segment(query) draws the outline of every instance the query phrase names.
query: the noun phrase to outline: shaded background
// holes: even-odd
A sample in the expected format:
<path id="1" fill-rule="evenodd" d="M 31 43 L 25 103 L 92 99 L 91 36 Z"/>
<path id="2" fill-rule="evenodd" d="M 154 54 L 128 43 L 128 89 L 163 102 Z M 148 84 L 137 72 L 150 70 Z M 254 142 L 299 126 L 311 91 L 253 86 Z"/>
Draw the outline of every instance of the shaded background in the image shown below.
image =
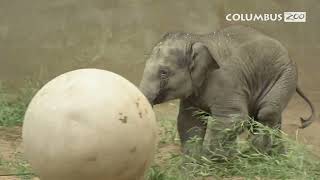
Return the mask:
<path id="1" fill-rule="evenodd" d="M 198 33 L 206 33 L 214 31 L 229 24 L 225 19 L 225 15 L 229 13 L 281 13 L 285 11 L 307 11 L 307 23 L 259 22 L 243 22 L 242 24 L 251 26 L 279 40 L 289 49 L 292 59 L 296 61 L 299 67 L 299 83 L 314 103 L 320 110 L 320 57 L 320 0 L 271 0 L 267 1 L 255 0 L 244 0 L 240 1 L 228 0 L 200 0 L 196 1 L 186 0 L 95 0 L 88 1 L 72 0 L 30 0 L 26 1 L 16 0 L 0 0 L 0 80 L 7 82 L 13 90 L 23 85 L 24 79 L 30 77 L 35 80 L 46 81 L 64 72 L 83 67 L 94 67 L 109 70 L 120 74 L 137 85 L 141 77 L 146 57 L 153 45 L 166 31 L 184 31 Z M 286 123 L 285 129 L 293 134 L 299 123 L 297 116 L 309 113 L 301 99 L 295 97 L 285 114 L 285 118 L 296 119 Z M 311 143 L 320 147 L 320 126 L 314 125 L 309 129 L 304 130 L 305 136 Z M 168 111 L 173 110 L 176 114 L 176 108 L 166 107 Z"/>
<path id="2" fill-rule="evenodd" d="M 307 11 L 307 23 L 260 22 L 242 23 L 256 28 L 280 40 L 289 50 L 293 59 L 298 63 L 302 79 L 301 84 L 313 89 L 320 58 L 320 2 L 316 0 L 274 0 L 270 1 L 252 0 L 239 1 L 227 0 L 203 0 L 199 1 L 179 0 L 93 0 L 89 1 L 69 0 L 50 1 L 46 0 L 31 0 L 27 1 L 15 0 L 0 0 L 0 80 L 9 81 L 12 86 L 19 86 L 25 77 L 33 77 L 45 81 L 64 72 L 81 67 L 97 67 L 113 71 L 122 75 L 131 81 L 137 84 L 141 76 L 146 54 L 148 54 L 153 44 L 167 31 L 183 31 L 201 33 L 211 32 L 229 24 L 225 19 L 225 15 L 229 13 L 281 13 L 285 11 Z"/>

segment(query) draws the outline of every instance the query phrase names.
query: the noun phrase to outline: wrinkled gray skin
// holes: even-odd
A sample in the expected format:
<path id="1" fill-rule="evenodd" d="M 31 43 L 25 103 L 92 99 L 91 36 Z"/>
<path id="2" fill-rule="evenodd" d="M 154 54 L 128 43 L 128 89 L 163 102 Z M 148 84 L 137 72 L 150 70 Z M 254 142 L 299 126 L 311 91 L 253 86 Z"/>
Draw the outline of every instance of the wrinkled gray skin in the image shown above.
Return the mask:
<path id="1" fill-rule="evenodd" d="M 180 106 L 178 118 L 178 130 L 183 148 L 186 152 L 185 142 L 196 136 L 201 137 L 204 150 L 216 151 L 234 141 L 236 136 L 221 137 L 222 131 L 228 128 L 232 129 L 235 123 L 250 117 L 270 127 L 280 129 L 282 112 L 295 92 L 305 99 L 312 109 L 312 115 L 306 119 L 301 119 L 303 128 L 309 125 L 314 117 L 314 107 L 297 86 L 297 66 L 289 57 L 287 50 L 276 40 L 248 27 L 240 26 L 231 26 L 214 33 L 202 35 L 183 33 L 167 33 L 153 49 L 151 54 L 146 63 L 142 79 L 139 88 L 153 105 L 165 102 L 174 99 L 180 99 Z M 194 107 L 208 112 L 216 118 L 216 123 L 205 123 L 193 115 Z M 266 137 L 259 137 L 255 136 L 252 142 L 261 150 L 272 147 L 272 141 Z M 238 116 L 235 121 L 234 115 Z"/>

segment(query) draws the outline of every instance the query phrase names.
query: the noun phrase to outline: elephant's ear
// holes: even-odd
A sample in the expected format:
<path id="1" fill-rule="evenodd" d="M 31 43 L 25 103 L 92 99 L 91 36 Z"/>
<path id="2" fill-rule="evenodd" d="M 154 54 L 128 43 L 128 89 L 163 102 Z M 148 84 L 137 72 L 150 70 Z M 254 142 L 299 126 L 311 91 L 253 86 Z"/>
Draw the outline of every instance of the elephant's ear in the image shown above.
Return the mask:
<path id="1" fill-rule="evenodd" d="M 221 68 L 213 57 L 208 48 L 206 45 L 200 42 L 196 42 L 192 44 L 191 44 L 188 51 L 187 50 L 189 58 L 190 56 L 190 60 L 189 69 L 191 74 L 192 80 L 195 86 L 200 87 L 204 80 L 205 80 L 207 72 L 210 69 L 215 70 Z"/>

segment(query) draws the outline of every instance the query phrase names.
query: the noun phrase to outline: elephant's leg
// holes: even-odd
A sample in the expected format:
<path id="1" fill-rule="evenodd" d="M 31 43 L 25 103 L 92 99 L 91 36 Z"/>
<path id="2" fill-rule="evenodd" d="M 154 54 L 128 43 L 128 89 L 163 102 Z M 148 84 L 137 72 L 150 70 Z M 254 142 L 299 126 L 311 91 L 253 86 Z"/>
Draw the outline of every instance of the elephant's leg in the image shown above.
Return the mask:
<path id="1" fill-rule="evenodd" d="M 241 126 L 241 124 L 245 118 L 244 116 L 233 117 L 219 116 L 214 116 L 213 120 L 212 121 L 208 121 L 208 124 L 206 133 L 203 144 L 203 150 L 205 154 L 209 157 L 223 158 L 226 157 L 232 156 L 236 151 L 236 142 L 237 136 L 243 132 L 243 126 Z"/>
<path id="2" fill-rule="evenodd" d="M 207 129 L 203 144 L 203 150 L 205 154 L 209 157 L 213 157 L 217 158 L 226 157 L 232 156 L 236 151 L 236 142 L 237 136 L 243 132 L 244 128 L 244 122 L 248 119 L 248 115 L 247 106 L 245 105 L 245 101 L 241 101 L 234 103 L 238 105 L 232 106 L 227 106 L 229 105 L 224 106 L 222 113 L 216 113 L 217 111 L 213 109 L 213 119 L 210 121 L 208 121 Z M 244 102 L 240 104 L 239 102 Z"/>
<path id="3" fill-rule="evenodd" d="M 255 129 L 254 131 L 254 135 L 251 136 L 251 142 L 255 148 L 261 152 L 270 153 L 276 149 L 274 148 L 278 148 L 280 151 L 284 151 L 283 146 L 280 141 L 277 141 L 276 138 L 275 134 L 271 133 L 269 131 L 262 128 L 261 130 Z M 266 126 L 276 130 L 281 130 L 281 123 L 282 119 L 281 114 L 281 110 L 278 106 L 271 104 L 267 105 L 266 103 L 265 106 L 259 110 L 257 117 L 257 121 Z"/>
<path id="4" fill-rule="evenodd" d="M 266 94 L 260 102 L 258 102 L 258 109 L 256 117 L 255 117 L 257 121 L 269 127 L 274 129 L 281 130 L 282 116 L 282 112 L 289 102 L 290 98 L 292 97 L 295 91 L 296 87 L 296 72 L 289 69 L 282 74 L 282 75 L 273 86 L 270 91 Z M 263 152 L 270 153 L 273 151 L 283 152 L 284 148 L 280 141 L 276 141 L 277 138 L 273 138 L 273 136 L 268 132 L 270 131 L 266 131 L 261 133 L 255 134 L 252 139 L 253 145 L 259 150 Z"/>
<path id="5" fill-rule="evenodd" d="M 206 123 L 202 121 L 194 115 L 194 114 L 196 110 L 187 100 L 181 100 L 180 103 L 177 126 L 178 126 L 178 131 L 180 138 L 182 146 L 183 152 L 189 154 L 192 152 L 190 151 L 195 151 L 200 148 L 201 148 L 206 129 Z"/>

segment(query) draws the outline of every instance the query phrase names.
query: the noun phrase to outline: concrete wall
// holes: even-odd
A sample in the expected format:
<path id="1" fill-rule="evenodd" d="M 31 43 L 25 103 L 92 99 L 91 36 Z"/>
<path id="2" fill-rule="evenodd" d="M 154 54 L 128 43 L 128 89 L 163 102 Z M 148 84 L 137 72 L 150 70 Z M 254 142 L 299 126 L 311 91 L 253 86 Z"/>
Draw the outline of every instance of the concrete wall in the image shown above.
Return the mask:
<path id="1" fill-rule="evenodd" d="M 318 69 L 320 65 L 320 2 L 316 0 L 274 0 L 270 1 L 254 0 L 200 0 L 196 1 L 188 0 L 93 0 L 89 1 L 73 0 L 61 0 L 57 1 L 41 0 L 0 0 L 0 80 L 8 81 L 14 87 L 20 87 L 26 77 L 30 77 L 45 81 L 64 72 L 81 67 L 95 67 L 110 70 L 120 74 L 137 84 L 141 76 L 146 56 L 155 42 L 167 31 L 184 31 L 205 33 L 213 31 L 232 23 L 225 21 L 224 15 L 230 13 L 281 13 L 285 11 L 307 11 L 307 23 L 260 22 L 242 23 L 256 28 L 280 40 L 289 50 L 293 59 L 298 63 L 301 76 L 301 84 L 311 89 L 320 88 L 314 86 L 316 80 L 320 84 Z"/>

